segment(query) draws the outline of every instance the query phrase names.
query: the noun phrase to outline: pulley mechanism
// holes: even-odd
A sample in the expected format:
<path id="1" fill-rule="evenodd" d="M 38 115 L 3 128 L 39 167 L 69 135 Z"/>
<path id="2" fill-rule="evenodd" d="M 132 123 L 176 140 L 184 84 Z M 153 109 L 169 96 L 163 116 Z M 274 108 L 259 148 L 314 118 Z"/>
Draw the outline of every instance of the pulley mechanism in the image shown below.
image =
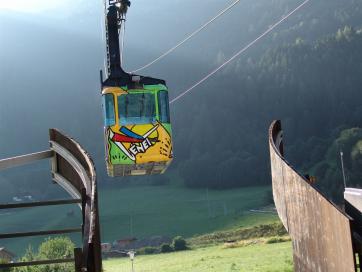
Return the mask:
<path id="1" fill-rule="evenodd" d="M 118 85 L 122 85 L 130 80 L 130 75 L 122 69 L 121 57 L 119 35 L 119 31 L 124 23 L 127 11 L 131 4 L 130 0 L 107 0 L 106 29 L 107 51 L 107 60 L 108 84 L 114 86 Z"/>
<path id="2" fill-rule="evenodd" d="M 123 16 L 127 13 L 128 9 L 129 6 L 130 8 L 131 2 L 128 0 L 109 0 L 109 4 L 111 5 L 115 5 L 119 10 L 120 14 L 124 15 Z"/>

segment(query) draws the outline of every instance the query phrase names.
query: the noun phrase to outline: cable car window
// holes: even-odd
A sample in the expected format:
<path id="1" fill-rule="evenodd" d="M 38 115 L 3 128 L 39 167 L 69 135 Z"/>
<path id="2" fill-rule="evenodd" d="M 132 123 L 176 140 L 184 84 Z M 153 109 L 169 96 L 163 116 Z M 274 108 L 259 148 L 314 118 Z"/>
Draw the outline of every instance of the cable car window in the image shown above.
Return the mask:
<path id="1" fill-rule="evenodd" d="M 155 122 L 156 118 L 155 109 L 155 98 L 154 94 L 150 93 L 131 93 L 126 95 L 122 95 L 118 97 L 118 102 L 119 120 L 122 125 L 129 124 L 144 124 L 151 123 Z"/>
<path id="2" fill-rule="evenodd" d="M 159 91 L 158 94 L 158 102 L 159 108 L 160 122 L 163 123 L 170 123 L 169 107 L 169 103 L 168 92 L 166 91 Z"/>
<path id="3" fill-rule="evenodd" d="M 111 126 L 115 125 L 115 119 L 114 102 L 114 98 L 113 94 L 105 94 L 107 95 L 103 95 L 102 104 L 104 118 L 104 122 L 105 126 Z"/>

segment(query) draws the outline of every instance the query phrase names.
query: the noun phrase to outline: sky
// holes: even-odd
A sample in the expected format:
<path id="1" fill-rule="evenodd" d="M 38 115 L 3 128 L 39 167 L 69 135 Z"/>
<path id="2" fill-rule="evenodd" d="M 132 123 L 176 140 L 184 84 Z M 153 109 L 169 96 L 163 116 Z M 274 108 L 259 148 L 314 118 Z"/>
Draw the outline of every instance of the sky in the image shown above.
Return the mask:
<path id="1" fill-rule="evenodd" d="M 191 0 L 182 1 L 178 0 L 167 1 L 161 0 L 133 0 L 127 16 L 127 26 L 125 42 L 125 66 L 131 70 L 137 68 L 167 50 L 208 20 L 235 0 L 205 0 L 195 3 Z M 103 45 L 104 52 L 104 25 L 103 0 L 0 0 L 0 32 L 9 32 L 9 22 L 23 22 L 27 27 L 27 32 L 32 31 L 36 32 L 39 27 L 43 28 L 54 29 L 61 31 L 89 37 L 98 43 Z M 193 43 L 190 43 L 191 49 L 186 54 L 178 49 L 173 56 L 183 55 L 190 59 L 203 55 L 195 49 L 198 39 L 193 39 Z M 141 51 L 147 56 L 143 61 L 137 61 L 134 54 Z M 223 18 L 203 33 L 214 30 L 221 23 L 227 18 Z M 234 14 L 243 10 L 241 5 L 235 8 Z M 212 38 L 204 36 L 206 41 Z M 183 9 L 189 12 L 178 12 Z M 202 34 L 197 37 L 203 39 Z M 188 56 L 194 52 L 193 56 Z"/>
<path id="2" fill-rule="evenodd" d="M 42 13 L 45 11 L 57 9 L 60 10 L 65 11 L 72 1 L 70 0 L 61 0 L 56 1 L 52 0 L 51 1 L 47 0 L 0 0 L 0 10 L 14 11 L 28 13 L 33 13 L 37 14 Z"/>
<path id="3" fill-rule="evenodd" d="M 92 0 L 88 1 L 84 0 L 0 0 L 0 15 L 10 17 L 17 20 L 25 20 L 32 23 L 36 23 L 36 24 L 59 29 L 65 29 L 69 31 L 80 29 L 82 31 L 86 30 L 86 26 L 90 21 L 94 24 L 99 24 L 102 13 L 103 0 Z"/>

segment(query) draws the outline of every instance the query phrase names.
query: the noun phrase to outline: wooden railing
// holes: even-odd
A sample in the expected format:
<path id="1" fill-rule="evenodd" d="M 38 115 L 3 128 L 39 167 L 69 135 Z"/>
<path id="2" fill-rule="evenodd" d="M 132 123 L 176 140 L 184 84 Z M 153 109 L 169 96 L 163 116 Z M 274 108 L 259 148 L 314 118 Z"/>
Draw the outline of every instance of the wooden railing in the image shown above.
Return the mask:
<path id="1" fill-rule="evenodd" d="M 0 160 L 0 171 L 9 168 L 15 167 L 45 159 L 51 159 L 51 169 L 53 180 L 68 192 L 73 199 L 44 201 L 40 202 L 5 204 L 0 204 L 0 209 L 30 208 L 34 207 L 73 204 L 79 204 L 82 212 L 82 226 L 68 229 L 8 233 L 0 234 L 0 239 L 6 239 L 23 237 L 64 234 L 78 232 L 82 233 L 82 238 L 83 244 L 82 248 L 74 248 L 74 258 L 70 258 L 47 260 L 40 260 L 25 262 L 17 262 L 5 264 L 0 264 L 0 269 L 25 266 L 31 266 L 74 262 L 74 267 L 76 272 L 101 272 L 102 268 L 98 206 L 98 196 L 97 189 L 96 174 L 93 162 L 85 150 L 74 140 L 55 129 L 50 129 L 50 150 L 6 159 Z"/>

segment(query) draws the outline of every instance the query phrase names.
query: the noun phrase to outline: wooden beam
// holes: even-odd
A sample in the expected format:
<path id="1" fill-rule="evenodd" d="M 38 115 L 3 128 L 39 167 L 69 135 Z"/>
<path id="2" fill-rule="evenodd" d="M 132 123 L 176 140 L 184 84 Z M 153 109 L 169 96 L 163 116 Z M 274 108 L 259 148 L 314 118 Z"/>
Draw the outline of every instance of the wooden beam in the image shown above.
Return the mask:
<path id="1" fill-rule="evenodd" d="M 44 231 L 24 232 L 14 233 L 0 234 L 0 239 L 17 238 L 21 237 L 36 236 L 50 235 L 63 234 L 69 233 L 82 232 L 82 228 L 69 228 L 71 229 L 54 230 Z"/>
<path id="2" fill-rule="evenodd" d="M 32 207 L 49 206 L 60 205 L 77 204 L 82 203 L 82 200 L 80 199 L 71 199 L 67 200 L 62 200 L 48 201 L 36 202 L 18 203 L 0 204 L 0 209 L 5 209 L 24 208 Z"/>
<path id="3" fill-rule="evenodd" d="M 25 155 L 18 156 L 10 158 L 0 160 L 0 171 L 6 169 L 23 165 L 31 163 L 36 161 L 45 159 L 53 157 L 54 153 L 54 152 L 50 150 L 46 150 L 46 151 L 39 152 Z"/>
<path id="4" fill-rule="evenodd" d="M 69 263 L 74 262 L 74 258 L 68 258 L 64 259 L 60 259 L 48 260 L 43 260 L 24 262 L 10 263 L 4 264 L 0 264 L 0 269 L 12 268 L 15 267 L 34 266 L 41 265 L 54 264 L 65 263 Z"/>
<path id="5" fill-rule="evenodd" d="M 83 256 L 82 249 L 80 248 L 75 248 L 74 251 L 75 267 L 75 272 L 82 272 L 82 268 L 83 264 L 82 266 Z"/>

